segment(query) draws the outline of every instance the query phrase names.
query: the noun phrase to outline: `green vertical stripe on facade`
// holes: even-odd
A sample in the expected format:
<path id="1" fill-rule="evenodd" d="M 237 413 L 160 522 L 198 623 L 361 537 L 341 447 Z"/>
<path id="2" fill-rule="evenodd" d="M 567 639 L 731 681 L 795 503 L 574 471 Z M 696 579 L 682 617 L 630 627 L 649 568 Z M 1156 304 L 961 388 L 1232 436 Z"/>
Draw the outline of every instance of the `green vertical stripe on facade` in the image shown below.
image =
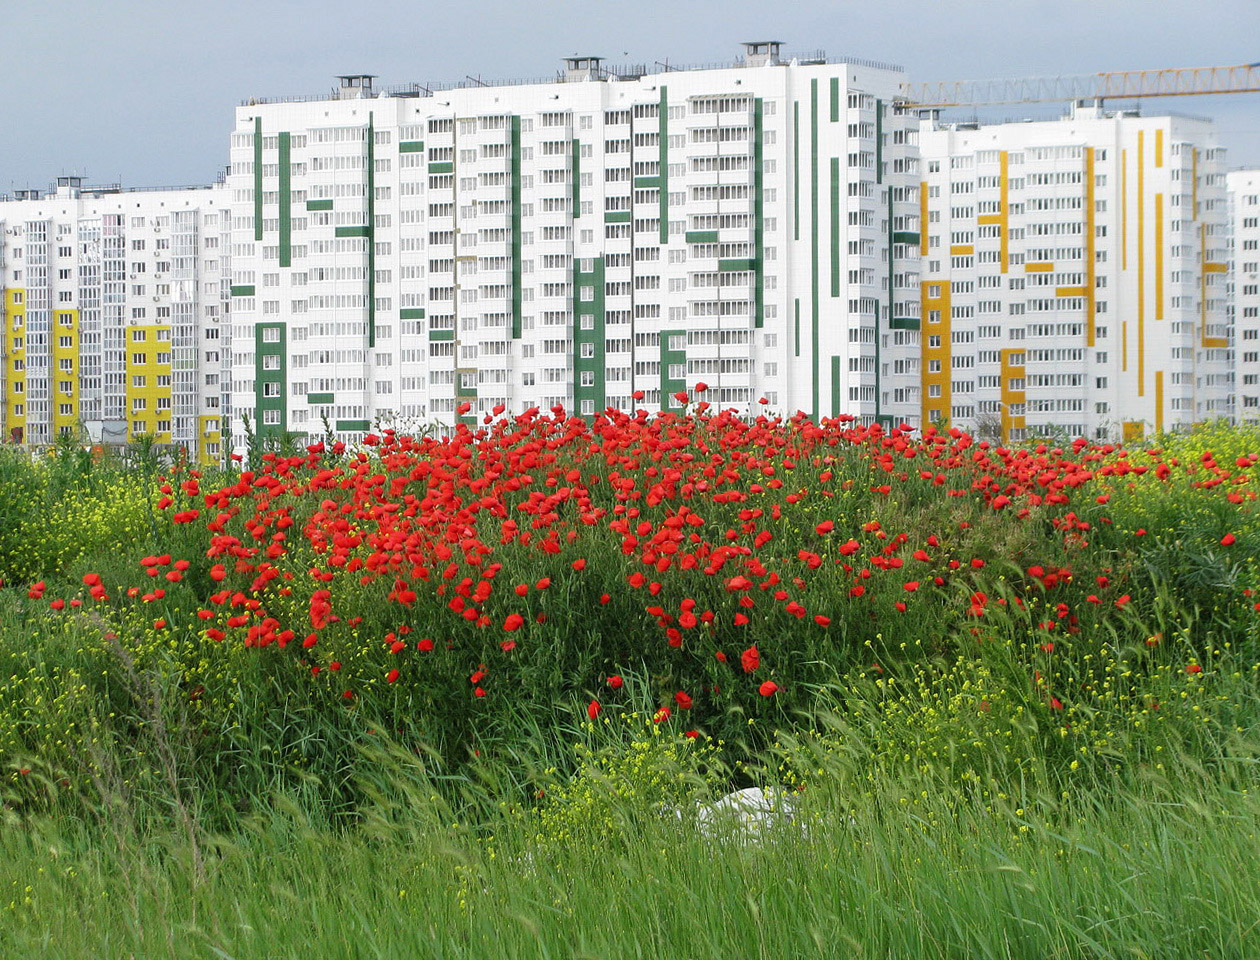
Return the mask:
<path id="1" fill-rule="evenodd" d="M 877 100 L 874 104 L 874 181 L 878 184 L 883 184 L 883 100 Z M 883 394 L 881 390 L 881 369 L 879 369 L 879 306 L 874 313 L 874 417 L 878 423 L 883 417 Z M 891 323 L 895 314 L 892 284 L 893 263 L 892 240 L 892 188 L 888 188 L 888 310 L 885 315 Z"/>
<path id="2" fill-rule="evenodd" d="M 838 77 L 832 77 L 830 81 L 830 119 L 832 123 L 839 122 L 841 114 L 840 109 L 840 83 Z"/>
<path id="3" fill-rule="evenodd" d="M 571 190 L 572 215 L 575 220 L 580 216 L 580 142 L 575 138 L 572 142 L 571 155 L 571 175 L 572 179 Z"/>
<path id="4" fill-rule="evenodd" d="M 520 116 L 511 116 L 510 146 L 511 158 L 511 212 L 512 234 L 512 337 L 518 339 L 522 336 L 522 206 L 521 127 Z"/>
<path id="5" fill-rule="evenodd" d="M 291 138 L 289 132 L 280 132 L 278 136 L 279 210 L 279 267 L 291 267 L 292 209 L 291 176 Z"/>
<path id="6" fill-rule="evenodd" d="M 799 101 L 793 101 L 793 135 L 792 158 L 793 208 L 794 240 L 800 241 L 800 182 L 799 159 L 800 152 L 799 145 Z"/>
<path id="7" fill-rule="evenodd" d="M 667 330 L 660 333 L 660 370 L 661 410 L 667 409 L 669 405 L 669 399 L 673 394 L 686 389 L 685 369 L 686 359 L 686 350 L 671 350 L 669 346 L 670 338 L 674 336 L 685 337 L 685 330 Z M 683 364 L 684 378 L 669 378 L 669 368 L 671 364 Z"/>
<path id="8" fill-rule="evenodd" d="M 841 286 L 840 281 L 841 267 L 840 244 L 841 233 L 840 224 L 840 195 L 841 175 L 840 158 L 832 158 L 830 166 L 831 183 L 830 188 L 830 223 L 831 239 L 830 248 L 831 296 L 835 298 L 839 297 Z"/>
<path id="9" fill-rule="evenodd" d="M 814 77 L 811 81 L 811 230 L 811 364 L 811 396 L 812 404 L 811 415 L 816 419 L 819 413 L 819 346 L 820 334 L 819 301 L 820 293 L 819 270 L 819 189 L 818 154 L 819 148 L 818 79 Z"/>
<path id="10" fill-rule="evenodd" d="M 754 323 L 756 328 L 764 327 L 765 308 L 764 285 L 764 196 L 763 167 L 764 147 L 763 100 L 757 97 L 754 101 L 754 256 L 755 260 L 754 313 Z"/>
<path id="11" fill-rule="evenodd" d="M 841 412 L 840 383 L 841 358 L 834 355 L 831 359 L 831 417 L 835 418 L 839 416 Z"/>
<path id="12" fill-rule="evenodd" d="M 573 258 L 574 328 L 574 397 L 581 414 L 583 401 L 590 400 L 596 414 L 607 408 L 605 352 L 605 263 L 603 257 L 592 259 L 590 271 L 581 270 L 582 260 Z M 592 373 L 593 385 L 582 386 L 583 373 Z M 592 288 L 592 299 L 586 300 L 581 297 L 584 285 Z M 583 357 L 583 346 L 593 344 L 590 357 Z"/>
<path id="13" fill-rule="evenodd" d="M 257 437 L 282 437 L 287 430 L 287 331 L 284 322 L 261 323 L 255 324 L 255 407 L 257 420 L 255 427 Z M 279 411 L 279 424 L 265 424 L 265 411 Z M 278 369 L 265 369 L 267 357 L 278 357 Z M 278 330 L 278 340 L 273 342 L 266 341 L 267 330 Z M 275 396 L 265 396 L 267 384 L 278 384 Z"/>
<path id="14" fill-rule="evenodd" d="M 369 112 L 366 153 L 367 177 L 367 291 L 368 323 L 368 347 L 374 349 L 376 337 L 376 308 L 375 287 L 376 283 L 375 264 L 375 235 L 374 146 L 374 113 Z"/>
<path id="15" fill-rule="evenodd" d="M 799 358 L 801 341 L 800 320 L 801 311 L 800 308 L 800 299 L 795 297 L 794 304 L 794 356 Z"/>
<path id="16" fill-rule="evenodd" d="M 668 243 L 669 234 L 669 210 L 668 205 L 669 193 L 668 170 L 668 107 L 667 86 L 661 86 L 658 111 L 659 155 L 659 174 L 661 182 L 659 201 L 659 237 L 662 244 Z"/>
<path id="17" fill-rule="evenodd" d="M 254 202 L 255 240 L 260 242 L 263 238 L 263 151 L 262 122 L 261 117 L 255 117 L 254 144 Z"/>

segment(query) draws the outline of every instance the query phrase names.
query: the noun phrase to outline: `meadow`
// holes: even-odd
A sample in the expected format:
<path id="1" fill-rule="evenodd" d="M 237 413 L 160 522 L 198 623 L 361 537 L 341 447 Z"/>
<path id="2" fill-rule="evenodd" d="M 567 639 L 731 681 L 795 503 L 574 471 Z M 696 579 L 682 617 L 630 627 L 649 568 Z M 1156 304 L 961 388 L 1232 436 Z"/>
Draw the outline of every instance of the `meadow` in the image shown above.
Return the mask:
<path id="1" fill-rule="evenodd" d="M 122 461 L 63 446 L 45 458 L 0 454 L 0 955 L 7 957 L 518 957 L 1254 957 L 1259 913 L 1260 526 L 1255 510 L 1260 430 L 1222 425 L 1126 447 L 1080 440 L 1004 447 L 948 429 L 863 426 L 849 419 L 739 418 L 709 407 L 699 393 L 684 415 L 612 412 L 593 421 L 535 410 L 423 438 L 382 430 L 349 449 L 329 439 L 298 450 L 253 448 L 243 460 L 205 471 L 139 451 Z M 754 837 L 734 822 L 702 824 L 699 812 L 726 792 L 751 785 L 773 790 L 791 812 Z"/>

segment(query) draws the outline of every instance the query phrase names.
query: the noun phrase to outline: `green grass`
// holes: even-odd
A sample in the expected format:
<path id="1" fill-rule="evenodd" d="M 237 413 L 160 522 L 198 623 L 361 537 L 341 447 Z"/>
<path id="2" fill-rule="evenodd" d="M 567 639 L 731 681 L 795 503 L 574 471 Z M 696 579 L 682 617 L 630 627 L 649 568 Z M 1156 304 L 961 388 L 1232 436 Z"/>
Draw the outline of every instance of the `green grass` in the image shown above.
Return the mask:
<path id="1" fill-rule="evenodd" d="M 147 462 L 143 476 L 63 449 L 45 463 L 0 458 L 0 957 L 186 958 L 497 957 L 1245 958 L 1260 955 L 1260 533 L 1249 484 L 1256 431 L 1213 428 L 1153 450 L 1100 451 L 1068 504 L 1040 500 L 1059 450 L 1032 472 L 957 450 L 945 483 L 885 464 L 882 443 L 812 447 L 795 426 L 766 432 L 801 449 L 771 450 L 741 474 L 739 431 L 726 447 L 713 420 L 678 425 L 667 460 L 681 475 L 700 466 L 691 449 L 722 458 L 749 496 L 737 502 L 693 497 L 682 552 L 773 536 L 755 551 L 761 573 L 735 559 L 712 575 L 643 558 L 644 543 L 669 531 L 679 502 L 666 494 L 619 531 L 611 528 L 610 464 L 565 440 L 527 469 L 561 484 L 584 482 L 597 522 L 564 504 L 530 521 L 528 491 L 496 486 L 494 509 L 461 516 L 452 541 L 422 531 L 408 548 L 427 562 L 474 524 L 498 573 L 477 627 L 450 605 L 462 576 L 490 583 L 464 546 L 421 577 L 396 560 L 383 577 L 362 576 L 386 522 L 372 508 L 417 483 L 448 516 L 456 509 L 417 477 L 440 459 L 436 451 L 253 465 L 297 482 L 277 493 L 225 471 L 199 480 Z M 753 783 L 790 791 L 797 817 L 759 840 L 700 832 L 694 813 L 724 793 Z M 217 531 L 257 545 L 288 529 L 274 581 L 254 586 L 258 568 L 215 553 L 205 524 L 221 512 Z M 247 646 L 236 606 L 210 597 L 256 598 L 293 643 Z M 501 518 L 521 515 L 521 526 L 566 536 L 557 553 L 501 535 Z M 308 650 L 313 590 L 327 584 L 336 614 Z M 666 642 L 687 601 L 716 618 Z M 164 498 L 205 511 L 198 523 L 175 524 Z M 619 472 L 656 491 L 656 475 L 620 461 Z M 772 584 L 731 588 L 727 579 L 744 570 Z M 740 652 L 756 643 L 761 665 L 746 674 Z M 761 489 L 770 461 L 789 485 Z M 1001 487 L 1017 499 L 1000 511 L 987 498 Z M 169 553 L 149 578 L 139 559 Z M 210 506 L 205 495 L 239 484 L 240 490 Z M 633 440 L 654 449 L 670 428 Z M 339 540 L 336 566 L 318 540 Z M 395 603 L 400 577 L 417 595 Z M 89 598 L 97 575 L 111 599 Z M 645 570 L 659 590 L 631 582 Z"/>
<path id="2" fill-rule="evenodd" d="M 691 823 L 644 808 L 626 809 L 634 834 L 602 830 L 560 841 L 539 840 L 533 818 L 511 811 L 465 826 L 422 788 L 397 793 L 349 833 L 306 822 L 291 804 L 245 822 L 228 836 L 200 838 L 197 855 L 179 833 L 115 837 L 89 825 L 28 824 L 0 831 L 0 955 L 7 957 L 411 958 L 416 957 L 829 957 L 1038 958 L 1255 957 L 1260 896 L 1260 805 L 1231 772 L 1206 779 L 1183 777 L 1145 775 L 1125 781 L 1108 795 L 998 800 L 960 796 L 949 782 L 914 776 L 858 803 L 843 792 L 843 770 L 799 796 L 800 819 L 751 844 L 730 833 L 707 839 Z"/>

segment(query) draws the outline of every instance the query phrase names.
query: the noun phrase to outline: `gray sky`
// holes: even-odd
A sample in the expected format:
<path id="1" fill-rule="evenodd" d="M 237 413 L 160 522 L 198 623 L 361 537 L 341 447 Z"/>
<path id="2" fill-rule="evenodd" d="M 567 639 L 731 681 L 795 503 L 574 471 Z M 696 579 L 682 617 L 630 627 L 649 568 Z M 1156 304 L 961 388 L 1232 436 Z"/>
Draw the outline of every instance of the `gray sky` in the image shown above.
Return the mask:
<path id="1" fill-rule="evenodd" d="M 458 79 L 470 74 L 488 79 L 552 76 L 564 55 L 603 55 L 614 63 L 702 63 L 733 60 L 743 39 L 781 39 L 789 51 L 814 50 L 901 63 L 914 80 L 1046 76 L 1116 70 L 1260 62 L 1259 0 L 963 0 L 773 1 L 761 0 L 562 0 L 460 0 L 438 3 L 393 0 L 0 0 L 0 193 L 24 186 L 44 187 L 58 174 L 83 174 L 91 181 L 139 186 L 208 183 L 226 161 L 233 107 L 244 97 L 312 94 L 328 90 L 336 73 L 375 73 L 383 84 Z M 1163 109 L 1215 118 L 1232 166 L 1260 166 L 1260 93 L 1147 101 L 1146 113 Z M 1000 109 L 1001 116 L 1046 115 L 1028 108 Z"/>

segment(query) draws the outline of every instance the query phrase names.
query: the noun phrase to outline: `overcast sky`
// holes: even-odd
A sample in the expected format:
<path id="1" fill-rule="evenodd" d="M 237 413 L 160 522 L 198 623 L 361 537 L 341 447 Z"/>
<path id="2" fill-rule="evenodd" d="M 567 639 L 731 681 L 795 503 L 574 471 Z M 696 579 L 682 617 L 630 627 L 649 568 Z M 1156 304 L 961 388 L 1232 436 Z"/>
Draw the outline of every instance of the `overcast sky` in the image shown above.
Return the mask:
<path id="1" fill-rule="evenodd" d="M 744 39 L 780 39 L 788 51 L 811 50 L 900 63 L 914 80 L 1047 76 L 1117 70 L 1260 62 L 1260 0 L 873 0 L 791 0 L 589 0 L 561 2 L 478 0 L 433 3 L 411 0 L 0 0 L 0 194 L 24 186 L 44 187 L 60 173 L 138 187 L 209 182 L 225 162 L 234 106 L 245 97 L 324 93 L 338 73 L 374 73 L 386 85 L 480 76 L 485 79 L 552 76 L 566 54 L 602 55 L 614 63 L 704 63 L 734 60 Z M 1146 113 L 1164 110 L 1214 117 L 1233 166 L 1260 166 L 1260 93 L 1147 101 Z M 1000 116 L 1034 115 L 1032 108 L 1004 107 Z"/>

